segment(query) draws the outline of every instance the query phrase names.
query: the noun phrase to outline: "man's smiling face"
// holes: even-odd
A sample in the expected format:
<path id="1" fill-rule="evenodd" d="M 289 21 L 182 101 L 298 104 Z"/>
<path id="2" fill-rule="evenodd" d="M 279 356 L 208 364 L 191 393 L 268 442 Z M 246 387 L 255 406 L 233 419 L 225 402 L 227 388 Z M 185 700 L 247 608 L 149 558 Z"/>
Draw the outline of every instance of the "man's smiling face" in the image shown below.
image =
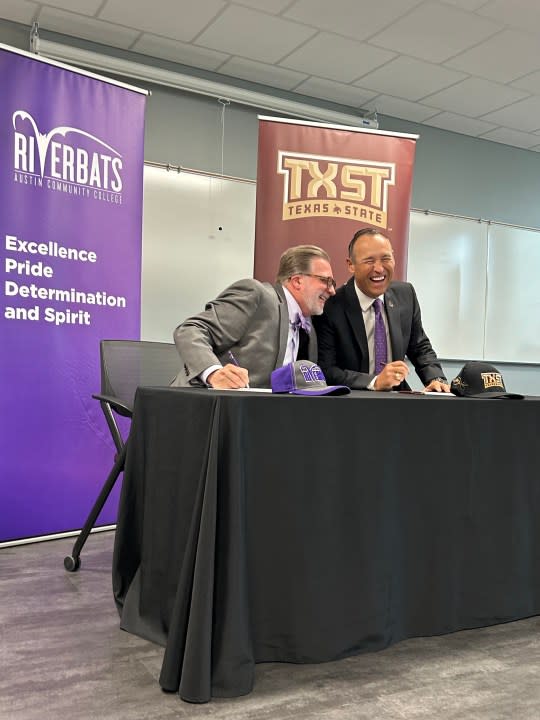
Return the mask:
<path id="1" fill-rule="evenodd" d="M 375 298 L 385 293 L 393 277 L 395 266 L 395 262 L 391 242 L 381 234 L 374 235 L 364 235 L 358 238 L 354 244 L 352 253 L 353 257 L 347 261 L 349 271 L 354 274 L 356 285 L 365 295 Z"/>

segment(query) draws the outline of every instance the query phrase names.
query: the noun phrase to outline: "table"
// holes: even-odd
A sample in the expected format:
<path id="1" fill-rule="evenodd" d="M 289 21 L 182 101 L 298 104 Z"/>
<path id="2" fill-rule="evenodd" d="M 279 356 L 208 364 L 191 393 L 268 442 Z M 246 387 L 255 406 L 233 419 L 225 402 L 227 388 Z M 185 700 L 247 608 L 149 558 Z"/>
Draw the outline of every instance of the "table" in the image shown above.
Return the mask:
<path id="1" fill-rule="evenodd" d="M 540 613 L 540 399 L 510 400 L 425 397 L 392 393 L 354 392 L 347 396 L 304 397 L 178 388 L 140 388 L 137 392 L 118 517 L 113 564 L 113 587 L 123 629 L 166 646 L 159 684 L 190 702 L 206 702 L 213 696 L 235 696 L 251 692 L 256 662 L 322 662 L 383 648 L 404 638 L 433 635 L 508 621 Z"/>

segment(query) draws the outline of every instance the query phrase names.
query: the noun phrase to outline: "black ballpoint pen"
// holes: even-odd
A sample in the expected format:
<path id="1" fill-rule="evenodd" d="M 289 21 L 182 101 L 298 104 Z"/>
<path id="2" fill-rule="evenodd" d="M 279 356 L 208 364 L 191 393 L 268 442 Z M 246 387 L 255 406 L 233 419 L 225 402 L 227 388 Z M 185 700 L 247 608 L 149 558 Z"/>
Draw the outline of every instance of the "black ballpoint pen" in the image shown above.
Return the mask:
<path id="1" fill-rule="evenodd" d="M 240 367 L 240 366 L 233 353 L 229 349 L 228 354 L 229 358 L 234 365 L 238 367 Z M 249 389 L 249 383 L 247 383 L 245 387 Z"/>

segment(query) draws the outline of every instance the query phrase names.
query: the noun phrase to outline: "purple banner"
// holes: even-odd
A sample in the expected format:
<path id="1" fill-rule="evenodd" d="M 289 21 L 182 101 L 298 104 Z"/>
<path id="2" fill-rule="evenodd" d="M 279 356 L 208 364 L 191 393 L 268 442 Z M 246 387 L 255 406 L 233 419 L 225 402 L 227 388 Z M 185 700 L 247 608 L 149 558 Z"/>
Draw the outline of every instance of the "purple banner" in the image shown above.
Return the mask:
<path id="1" fill-rule="evenodd" d="M 143 150 L 145 94 L 0 46 L 0 236 L 2 281 L 0 324 L 0 542 L 80 529 L 113 463 L 114 448 L 98 402 L 90 396 L 100 390 L 99 341 L 104 338 L 139 338 L 142 216 Z M 116 492 L 98 519 L 101 525 L 116 522 Z"/>

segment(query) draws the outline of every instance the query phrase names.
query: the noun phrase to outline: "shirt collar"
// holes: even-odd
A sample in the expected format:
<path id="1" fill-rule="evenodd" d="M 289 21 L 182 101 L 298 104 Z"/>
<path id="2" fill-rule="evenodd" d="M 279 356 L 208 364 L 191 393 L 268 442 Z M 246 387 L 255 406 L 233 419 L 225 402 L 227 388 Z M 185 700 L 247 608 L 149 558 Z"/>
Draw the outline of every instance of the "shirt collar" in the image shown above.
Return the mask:
<path id="1" fill-rule="evenodd" d="M 359 289 L 355 281 L 353 280 L 354 287 L 362 310 L 365 314 L 371 307 L 375 299 L 380 299 L 384 306 L 384 293 L 377 298 L 373 298 L 368 296 Z"/>
<path id="2" fill-rule="evenodd" d="M 311 330 L 311 319 L 304 316 L 297 301 L 286 287 L 283 286 L 283 288 L 288 308 L 289 322 L 292 327 L 297 327 L 298 323 L 305 330 L 309 333 Z"/>

